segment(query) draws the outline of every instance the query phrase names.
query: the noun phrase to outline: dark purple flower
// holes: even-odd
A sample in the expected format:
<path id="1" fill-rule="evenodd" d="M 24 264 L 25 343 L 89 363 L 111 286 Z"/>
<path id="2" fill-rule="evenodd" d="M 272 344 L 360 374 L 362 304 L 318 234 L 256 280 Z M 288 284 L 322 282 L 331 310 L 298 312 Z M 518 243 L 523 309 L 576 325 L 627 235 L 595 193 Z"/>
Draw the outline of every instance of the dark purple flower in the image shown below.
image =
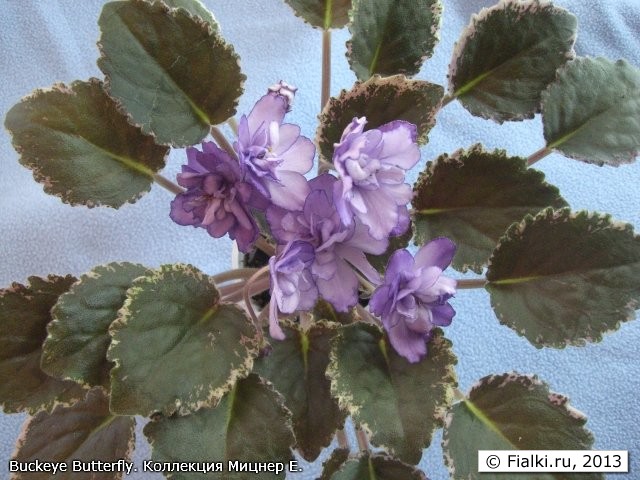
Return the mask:
<path id="1" fill-rule="evenodd" d="M 274 204 L 290 210 L 301 208 L 309 192 L 307 181 L 303 175 L 311 169 L 316 148 L 309 139 L 300 135 L 300 126 L 283 123 L 284 116 L 289 109 L 290 102 L 296 90 L 282 81 L 271 88 L 255 105 L 249 115 L 241 117 L 238 129 L 238 139 L 234 146 L 247 179 L 263 196 Z"/>
<path id="2" fill-rule="evenodd" d="M 170 216 L 178 224 L 205 228 L 212 237 L 219 238 L 228 233 L 232 239 L 237 241 L 239 249 L 244 252 L 248 251 L 259 234 L 258 228 L 248 208 L 253 204 L 253 187 L 242 180 L 242 174 L 238 163 L 212 142 L 203 142 L 201 152 L 195 148 L 187 148 L 188 165 L 182 165 L 182 172 L 177 177 L 178 183 L 187 189 L 185 193 L 178 194 L 171 204 Z"/>
<path id="3" fill-rule="evenodd" d="M 318 291 L 312 276 L 310 268 L 315 256 L 313 246 L 303 241 L 289 242 L 276 256 L 271 257 L 269 261 L 271 286 L 271 299 L 269 315 L 270 325 L 270 335 L 274 338 L 282 340 L 285 336 L 278 323 L 278 311 L 285 313 L 292 313 L 297 310 L 307 310 L 312 308 L 317 301 Z"/>
<path id="4" fill-rule="evenodd" d="M 354 119 L 345 130 L 339 143 L 335 145 L 333 164 L 340 177 L 334 189 L 335 203 L 343 223 L 348 224 L 352 223 L 354 215 L 369 228 L 372 236 L 377 239 L 387 238 L 391 233 L 398 234 L 403 226 L 409 225 L 406 205 L 411 199 L 413 195 L 411 186 L 405 182 L 405 172 L 416 164 L 421 156 L 416 141 L 417 129 L 415 125 L 404 121 L 393 121 L 374 129 L 364 131 L 366 117 Z"/>
<path id="5" fill-rule="evenodd" d="M 315 254 L 310 270 L 319 292 L 322 297 L 333 304 L 338 311 L 345 311 L 356 304 L 358 297 L 358 280 L 354 268 L 375 284 L 380 282 L 379 274 L 367 261 L 365 253 L 380 254 L 387 249 L 388 239 L 373 239 L 367 228 L 357 221 L 345 226 L 341 221 L 334 204 L 332 194 L 336 178 L 326 173 L 308 182 L 311 190 L 301 211 L 289 211 L 272 206 L 267 212 L 267 218 L 275 238 L 282 244 L 295 240 L 302 240 L 313 246 Z"/>
<path id="6" fill-rule="evenodd" d="M 456 312 L 447 301 L 456 293 L 456 280 L 441 275 L 450 263 L 456 250 L 455 244 L 446 238 L 437 238 L 422 247 L 413 258 L 407 250 L 397 250 L 390 258 L 386 270 L 383 284 L 376 289 L 370 300 L 369 307 L 371 312 L 381 317 L 383 325 L 395 350 L 412 363 L 418 362 L 427 352 L 426 342 L 430 339 L 432 329 L 436 326 L 448 326 Z"/>

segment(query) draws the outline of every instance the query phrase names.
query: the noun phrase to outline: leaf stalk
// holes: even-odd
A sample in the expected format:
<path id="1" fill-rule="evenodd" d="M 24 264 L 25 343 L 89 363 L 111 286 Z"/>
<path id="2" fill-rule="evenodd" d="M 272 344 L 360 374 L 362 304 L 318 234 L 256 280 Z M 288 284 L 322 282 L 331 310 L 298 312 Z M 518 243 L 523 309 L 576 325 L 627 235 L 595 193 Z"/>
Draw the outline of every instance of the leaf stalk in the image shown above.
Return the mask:
<path id="1" fill-rule="evenodd" d="M 530 166 L 534 164 L 548 155 L 552 153 L 552 150 L 545 146 L 527 158 L 527 166 Z"/>
<path id="2" fill-rule="evenodd" d="M 233 147 L 218 127 L 212 126 L 211 130 L 211 134 L 220 147 L 226 151 L 230 156 L 236 160 L 238 160 L 238 157 Z"/>
<path id="3" fill-rule="evenodd" d="M 321 109 L 324 108 L 328 101 L 330 92 L 331 76 L 331 31 L 328 29 L 324 29 L 322 35 L 322 75 L 321 98 Z"/>
<path id="4" fill-rule="evenodd" d="M 176 194 L 176 195 L 184 192 L 185 190 L 180 186 L 158 173 L 153 173 L 153 181 L 170 192 Z"/>

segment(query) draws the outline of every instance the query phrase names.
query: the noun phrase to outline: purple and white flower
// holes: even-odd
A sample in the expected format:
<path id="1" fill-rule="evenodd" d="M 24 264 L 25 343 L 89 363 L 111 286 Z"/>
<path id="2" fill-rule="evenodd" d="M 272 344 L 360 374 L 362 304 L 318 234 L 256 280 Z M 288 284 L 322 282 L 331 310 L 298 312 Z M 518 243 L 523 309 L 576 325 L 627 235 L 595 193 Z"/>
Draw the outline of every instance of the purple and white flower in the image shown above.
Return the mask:
<path id="1" fill-rule="evenodd" d="M 393 121 L 374 129 L 364 131 L 366 117 L 354 118 L 344 132 L 339 143 L 335 145 L 333 164 L 341 179 L 335 184 L 334 197 L 336 206 L 343 223 L 347 225 L 352 224 L 354 215 L 369 228 L 372 236 L 377 239 L 386 238 L 391 234 L 400 235 L 408 225 L 408 215 L 406 206 L 413 196 L 412 187 L 405 182 L 405 172 L 416 164 L 421 156 L 416 142 L 417 134 L 417 126 L 405 121 Z"/>
<path id="2" fill-rule="evenodd" d="M 187 149 L 188 164 L 182 166 L 182 172 L 177 177 L 178 183 L 187 189 L 186 192 L 178 194 L 171 204 L 170 218 L 178 224 L 205 228 L 212 237 L 219 238 L 228 233 L 232 239 L 236 240 L 241 251 L 246 252 L 251 248 L 259 233 L 258 227 L 249 210 L 255 200 L 253 187 L 242 180 L 243 176 L 238 163 L 225 152 L 212 142 L 203 142 L 201 152 L 193 147 Z"/>
<path id="3" fill-rule="evenodd" d="M 302 241 L 294 241 L 288 243 L 277 255 L 270 258 L 269 263 L 271 286 L 270 321 L 270 333 L 271 337 L 282 340 L 285 336 L 278 323 L 278 311 L 285 313 L 292 313 L 298 309 L 307 310 L 312 308 L 317 301 L 318 291 L 312 276 L 310 268 L 315 256 L 313 245 Z"/>
<path id="4" fill-rule="evenodd" d="M 240 120 L 238 130 L 238 139 L 234 144 L 234 148 L 238 155 L 241 167 L 247 179 L 265 199 L 280 207 L 293 210 L 301 208 L 310 190 L 304 175 L 312 168 L 316 148 L 309 139 L 300 135 L 300 126 L 283 123 L 285 114 L 289 111 L 295 89 L 283 82 L 274 86 L 257 102 L 248 116 L 243 115 Z"/>
<path id="5" fill-rule="evenodd" d="M 447 238 L 438 238 L 421 247 L 414 258 L 407 250 L 397 250 L 389 259 L 383 283 L 375 291 L 370 300 L 369 307 L 371 312 L 381 317 L 383 325 L 395 350 L 412 363 L 418 362 L 427 352 L 426 342 L 430 339 L 432 329 L 436 326 L 448 326 L 456 312 L 447 301 L 456 293 L 456 281 L 441 274 L 450 264 L 456 249 L 455 244 Z"/>
<path id="6" fill-rule="evenodd" d="M 375 239 L 370 235 L 367 227 L 356 221 L 347 226 L 343 224 L 335 207 L 332 193 L 337 179 L 329 174 L 324 174 L 308 182 L 311 190 L 301 211 L 289 211 L 276 207 L 271 207 L 267 212 L 267 218 L 273 234 L 280 244 L 287 244 L 297 240 L 312 246 L 314 255 L 312 261 L 308 267 L 319 295 L 328 301 L 339 311 L 346 311 L 357 303 L 359 281 L 355 269 L 372 283 L 377 284 L 381 281 L 379 274 L 367 261 L 365 254 L 382 254 L 388 246 L 388 239 Z M 270 322 L 276 322 L 275 311 L 271 311 Z M 281 258 L 279 254 L 274 261 L 276 266 Z M 291 306 L 295 310 L 303 308 L 299 305 L 295 308 Z"/>

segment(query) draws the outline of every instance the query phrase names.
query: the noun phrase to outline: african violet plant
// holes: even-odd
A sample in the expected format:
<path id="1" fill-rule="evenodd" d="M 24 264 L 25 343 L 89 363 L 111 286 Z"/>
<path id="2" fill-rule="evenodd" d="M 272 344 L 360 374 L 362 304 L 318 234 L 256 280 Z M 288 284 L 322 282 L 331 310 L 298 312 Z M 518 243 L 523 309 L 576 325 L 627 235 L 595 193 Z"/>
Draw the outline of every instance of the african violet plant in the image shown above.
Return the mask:
<path id="1" fill-rule="evenodd" d="M 286 120 L 297 90 L 285 81 L 269 84 L 253 108 L 234 119 L 244 79 L 235 50 L 224 40 L 213 15 L 196 0 L 125 0 L 106 3 L 100 18 L 99 66 L 106 77 L 36 91 L 9 110 L 5 123 L 21 161 L 49 193 L 72 205 L 119 207 L 144 195 L 154 181 L 174 194 L 169 213 L 177 224 L 204 228 L 215 239 L 229 234 L 242 252 L 263 251 L 269 261 L 210 276 L 190 265 L 167 265 L 155 270 L 133 263 L 102 264 L 81 277 L 50 275 L 0 291 L 0 403 L 6 412 L 32 413 L 16 446 L 14 478 L 50 478 L 24 472 L 29 461 L 91 461 L 98 452 L 105 463 L 130 459 L 136 414 L 152 419 L 143 430 L 151 445 L 153 465 L 171 478 L 273 478 L 279 461 L 288 466 L 294 450 L 311 461 L 337 436 L 340 446 L 325 464 L 322 479 L 425 479 L 415 465 L 437 429 L 444 428 L 443 450 L 452 478 L 477 478 L 477 449 L 589 449 L 594 442 L 583 417 L 536 377 L 507 372 L 481 379 L 466 396 L 456 389 L 455 357 L 442 329 L 455 320 L 455 296 L 470 288 L 485 288 L 499 321 L 536 346 L 556 348 L 593 342 L 633 317 L 640 298 L 640 240 L 629 225 L 615 222 L 606 214 L 572 211 L 557 190 L 531 165 L 553 151 L 589 163 L 614 166 L 633 161 L 640 144 L 640 71 L 623 61 L 575 57 L 576 18 L 544 0 L 504 0 L 474 17 L 452 53 L 448 89 L 413 78 L 437 42 L 442 12 L 441 1 L 337 0 L 286 0 L 298 16 L 323 32 L 322 108 L 315 142 Z M 474 145 L 431 161 L 412 188 L 404 177 L 416 164 L 439 111 L 456 99 L 473 115 L 501 123 L 542 115 L 546 146 L 526 159 Z M 348 25 L 352 35 L 346 54 L 359 82 L 329 99 L 331 29 Z M 159 174 L 170 148 L 186 148 L 185 163 L 175 183 Z M 342 428 L 349 414 L 358 427 L 359 454 L 350 456 Z M 457 281 L 442 272 L 449 267 L 485 275 Z M 227 122 L 235 135 L 230 139 L 218 125 Z M 122 478 L 126 468 L 99 478 Z M 256 296 L 266 291 L 270 294 L 262 304 Z"/>

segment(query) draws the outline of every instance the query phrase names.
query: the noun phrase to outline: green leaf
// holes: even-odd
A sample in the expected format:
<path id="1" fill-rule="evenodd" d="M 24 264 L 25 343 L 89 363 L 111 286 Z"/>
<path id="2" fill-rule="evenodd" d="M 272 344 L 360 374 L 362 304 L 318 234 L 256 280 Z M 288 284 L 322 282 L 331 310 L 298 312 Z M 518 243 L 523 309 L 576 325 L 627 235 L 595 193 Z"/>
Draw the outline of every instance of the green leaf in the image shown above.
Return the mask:
<path id="1" fill-rule="evenodd" d="M 370 0 L 368 1 L 356 1 L 351 15 L 352 19 L 349 30 L 353 37 L 347 42 L 347 55 L 351 68 L 360 80 L 365 80 L 376 74 L 387 76 L 397 74 L 415 75 L 420 69 L 424 60 L 430 57 L 438 40 L 443 6 L 440 0 Z"/>
<path id="2" fill-rule="evenodd" d="M 256 361 L 254 371 L 273 383 L 278 392 L 285 396 L 285 406 L 293 413 L 293 428 L 297 442 L 297 447 L 304 458 L 309 461 L 314 461 L 324 447 L 329 445 L 337 429 L 344 424 L 345 414 L 340 409 L 336 400 L 331 396 L 329 380 L 324 376 L 329 362 L 330 341 L 337 332 L 337 325 L 324 322 L 316 322 L 307 330 L 303 330 L 297 325 L 291 322 L 283 322 L 282 326 L 286 336 L 285 340 L 272 342 L 272 350 L 269 355 Z"/>
<path id="3" fill-rule="evenodd" d="M 99 480 L 121 479 L 125 476 L 122 470 L 131 458 L 135 442 L 135 421 L 133 417 L 116 416 L 109 412 L 109 399 L 101 388 L 95 388 L 88 393 L 86 398 L 71 407 L 56 407 L 51 414 L 42 412 L 27 421 L 19 438 L 13 458 L 20 462 L 65 462 L 68 468 L 68 472 L 58 472 L 54 475 L 50 472 L 12 474 L 12 480 L 72 480 L 82 478 L 88 478 Z M 95 465 L 90 464 L 98 460 L 108 464 L 104 466 L 121 468 L 121 473 L 104 472 L 98 473 Z M 75 462 L 82 462 L 79 466 L 95 473 L 83 474 L 71 471 Z M 129 463 L 131 469 L 134 464 Z"/>
<path id="4" fill-rule="evenodd" d="M 386 270 L 387 263 L 392 254 L 397 250 L 406 248 L 413 237 L 414 231 L 413 225 L 411 223 L 405 233 L 399 236 L 389 237 L 389 244 L 386 251 L 382 254 L 379 255 L 365 254 L 368 261 L 377 270 L 382 273 Z"/>
<path id="5" fill-rule="evenodd" d="M 362 319 L 355 306 L 345 312 L 338 312 L 331 303 L 321 298 L 319 298 L 312 310 L 310 312 L 315 322 L 316 321 L 321 321 L 326 320 L 326 321 L 344 325 L 354 323 Z"/>
<path id="6" fill-rule="evenodd" d="M 532 118 L 540 109 L 541 93 L 555 77 L 556 70 L 574 55 L 573 47 L 576 37 L 577 19 L 565 10 L 545 0 L 506 0 L 475 15 L 457 43 L 449 69 L 450 95 L 459 99 L 464 107 L 474 115 L 500 122 Z"/>
<path id="7" fill-rule="evenodd" d="M 609 215 L 584 212 L 573 213 L 568 209 L 557 210 L 547 209 L 534 217 L 528 216 L 520 223 L 513 225 L 501 240 L 490 260 L 486 287 L 491 297 L 491 303 L 501 323 L 507 325 L 539 348 L 544 346 L 557 348 L 600 341 L 604 333 L 618 329 L 621 323 L 635 318 L 634 310 L 640 306 L 640 237 L 635 235 L 631 225 L 613 222 Z"/>
<path id="8" fill-rule="evenodd" d="M 321 476 L 316 480 L 330 480 L 334 473 L 338 472 L 345 462 L 349 459 L 350 451 L 348 448 L 337 448 L 332 451 L 328 459 L 322 464 L 323 468 Z"/>
<path id="9" fill-rule="evenodd" d="M 250 374 L 247 378 L 238 381 L 231 391 L 225 395 L 215 408 L 206 407 L 186 416 L 164 417 L 147 425 L 143 430 L 152 448 L 152 460 L 159 462 L 224 462 L 224 472 L 228 472 L 228 461 L 253 462 L 289 462 L 292 457 L 290 448 L 295 442 L 291 427 L 291 415 L 282 403 L 282 397 L 265 381 L 255 374 Z M 222 479 L 231 480 L 283 478 L 266 472 L 257 477 L 254 472 L 238 473 L 178 473 L 170 476 L 173 480 Z"/>
<path id="10" fill-rule="evenodd" d="M 328 162 L 332 162 L 334 144 L 339 142 L 344 130 L 352 121 L 354 117 L 367 116 L 367 129 L 373 129 L 395 120 L 405 120 L 418 126 L 418 143 L 423 144 L 428 140 L 428 133 L 435 124 L 435 116 L 440 106 L 444 90 L 441 86 L 424 81 L 408 79 L 402 75 L 386 78 L 375 76 L 365 82 L 357 82 L 350 91 L 343 90 L 338 98 L 331 98 L 320 115 L 320 122 L 316 135 L 316 140 L 321 158 Z"/>
<path id="11" fill-rule="evenodd" d="M 57 404 L 70 404 L 84 398 L 86 391 L 75 382 L 58 380 L 45 374 L 40 367 L 42 344 L 47 334 L 46 328 L 51 319 L 50 311 L 60 295 L 67 291 L 76 279 L 71 276 L 61 277 L 52 275 L 45 279 L 30 276 L 28 285 L 13 283 L 11 287 L 0 290 L 0 404 L 6 414 L 26 411 L 32 414 L 41 410 L 50 410 Z"/>
<path id="12" fill-rule="evenodd" d="M 92 386 L 109 386 L 109 371 L 113 365 L 106 358 L 107 349 L 111 340 L 108 331 L 110 324 L 116 320 L 118 310 L 122 307 L 126 297 L 126 292 L 135 278 L 151 273 L 151 271 L 140 265 L 128 263 L 112 263 L 104 266 L 99 266 L 83 276 L 65 293 L 61 295 L 52 310 L 53 321 L 47 326 L 48 336 L 43 345 L 41 366 L 45 372 L 54 377 L 72 380 Z"/>
<path id="13" fill-rule="evenodd" d="M 245 313 L 234 305 L 221 304 L 213 280 L 190 265 L 166 265 L 148 276 L 136 279 L 127 293 L 127 299 L 110 329 L 112 340 L 106 357 L 117 364 L 111 371 L 112 396 L 111 410 L 120 414 L 138 414 L 147 416 L 159 412 L 168 416 L 176 411 L 182 415 L 216 403 L 238 380 L 250 373 L 257 350 L 255 328 Z"/>
<path id="14" fill-rule="evenodd" d="M 327 375 L 331 378 L 331 389 L 342 407 L 346 408 L 356 421 L 371 433 L 371 442 L 388 450 L 404 461 L 414 464 L 421 460 L 422 450 L 430 444 L 432 433 L 442 425 L 442 419 L 453 398 L 453 389 L 456 385 L 454 366 L 457 361 L 451 349 L 451 342 L 445 339 L 440 330 L 434 330 L 434 335 L 428 346 L 428 355 L 417 363 L 410 363 L 389 346 L 388 341 L 379 328 L 371 324 L 358 323 L 343 328 L 334 341 Z"/>
<path id="15" fill-rule="evenodd" d="M 323 476 L 322 479 L 333 480 L 427 480 L 425 474 L 414 467 L 403 462 L 389 455 L 364 453 L 360 458 L 347 461 L 340 470 L 332 475 Z"/>
<path id="16" fill-rule="evenodd" d="M 640 71 L 623 60 L 613 62 L 604 58 L 577 58 L 558 71 L 557 78 L 543 94 L 542 99 L 544 134 L 549 149 L 556 149 L 568 157 L 599 165 L 619 166 L 620 164 L 633 162 L 640 150 Z"/>
<path id="17" fill-rule="evenodd" d="M 208 10 L 206 6 L 199 0 L 162 0 L 166 5 L 172 8 L 181 8 L 185 10 L 190 14 L 198 17 L 208 24 L 214 32 L 218 32 L 220 28 L 212 12 Z M 153 4 L 153 0 L 146 0 L 149 1 Z"/>
<path id="18" fill-rule="evenodd" d="M 20 156 L 20 163 L 33 171 L 34 179 L 43 184 L 45 192 L 60 197 L 63 202 L 73 205 L 81 204 L 90 207 L 102 205 L 117 208 L 127 202 L 134 202 L 150 189 L 155 173 L 164 167 L 168 148 L 156 145 L 153 138 L 142 133 L 140 129 L 129 124 L 126 117 L 118 111 L 114 102 L 104 91 L 102 83 L 96 79 L 91 79 L 87 82 L 74 81 L 70 87 L 58 83 L 48 90 L 38 90 L 11 108 L 6 117 L 5 126 L 13 136 L 12 144 Z"/>
<path id="19" fill-rule="evenodd" d="M 351 0 L 285 0 L 286 3 L 294 10 L 295 14 L 314 27 L 326 30 L 333 28 L 342 28 L 349 22 L 349 11 L 352 5 Z"/>
<path id="20" fill-rule="evenodd" d="M 504 150 L 485 151 L 479 143 L 466 150 L 459 150 L 452 155 L 443 154 L 434 162 L 429 162 L 426 169 L 420 176 L 414 188 L 415 195 L 413 201 L 416 235 L 415 242 L 419 245 L 441 236 L 448 237 L 456 243 L 457 249 L 453 262 L 453 267 L 463 272 L 469 269 L 481 273 L 500 238 L 512 223 L 520 221 L 527 214 L 534 214 L 549 206 L 559 208 L 567 205 L 557 188 L 545 182 L 543 173 L 527 167 L 525 158 L 509 157 Z"/>
<path id="21" fill-rule="evenodd" d="M 234 114 L 245 76 L 240 72 L 239 59 L 232 48 L 205 22 L 181 9 L 170 9 L 160 1 L 151 4 L 143 0 L 114 1 L 105 4 L 99 22 L 102 33 L 99 44 L 102 55 L 97 64 L 105 75 L 109 92 L 143 130 L 154 134 L 160 143 L 183 146 L 196 144 L 207 135 L 212 124 L 222 123 Z"/>
<path id="22" fill-rule="evenodd" d="M 505 474 L 478 473 L 477 450 L 589 450 L 593 443 L 593 436 L 584 427 L 587 417 L 568 405 L 568 399 L 564 396 L 549 391 L 548 386 L 536 377 L 510 373 L 485 377 L 472 387 L 467 399 L 454 405 L 447 416 L 443 439 L 444 458 L 453 480 L 463 479 L 504 480 Z M 543 476 L 551 480 L 590 479 L 603 479 L 602 474 L 549 473 Z M 538 480 L 542 478 L 539 473 L 529 474 L 521 473 L 517 475 L 518 480 Z"/>

